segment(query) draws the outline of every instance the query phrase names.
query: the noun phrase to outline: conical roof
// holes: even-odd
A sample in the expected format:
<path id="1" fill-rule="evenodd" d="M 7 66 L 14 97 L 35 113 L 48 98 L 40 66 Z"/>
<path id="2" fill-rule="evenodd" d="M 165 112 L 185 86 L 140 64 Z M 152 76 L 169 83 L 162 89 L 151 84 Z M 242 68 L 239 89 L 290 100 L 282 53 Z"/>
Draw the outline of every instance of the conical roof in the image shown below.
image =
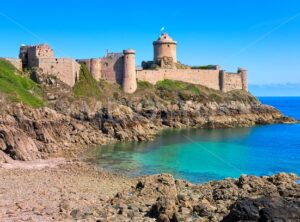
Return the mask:
<path id="1" fill-rule="evenodd" d="M 172 39 L 167 33 L 162 33 L 160 37 L 155 41 L 154 40 L 153 44 L 159 44 L 166 43 L 173 44 L 177 44 L 177 42 Z"/>

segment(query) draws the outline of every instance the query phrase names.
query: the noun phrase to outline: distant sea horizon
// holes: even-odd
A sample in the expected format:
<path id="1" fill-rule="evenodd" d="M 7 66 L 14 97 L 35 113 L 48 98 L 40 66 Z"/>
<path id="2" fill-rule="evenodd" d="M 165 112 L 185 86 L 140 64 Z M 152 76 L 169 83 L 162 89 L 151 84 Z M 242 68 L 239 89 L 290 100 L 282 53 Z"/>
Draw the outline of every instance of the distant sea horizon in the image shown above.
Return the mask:
<path id="1" fill-rule="evenodd" d="M 249 84 L 249 92 L 255 96 L 260 97 L 300 97 L 300 83 L 287 83 L 285 84 Z"/>

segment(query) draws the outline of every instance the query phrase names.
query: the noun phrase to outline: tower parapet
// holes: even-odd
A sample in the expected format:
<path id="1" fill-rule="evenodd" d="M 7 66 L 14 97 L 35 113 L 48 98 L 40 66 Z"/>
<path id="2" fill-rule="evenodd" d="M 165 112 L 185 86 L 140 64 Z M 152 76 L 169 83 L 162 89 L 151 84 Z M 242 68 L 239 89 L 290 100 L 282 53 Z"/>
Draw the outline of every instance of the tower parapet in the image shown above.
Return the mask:
<path id="1" fill-rule="evenodd" d="M 124 57 L 124 67 L 123 82 L 122 86 L 125 93 L 133 93 L 136 91 L 137 87 L 136 73 L 135 60 L 135 51 L 132 49 L 128 49 L 123 51 Z"/>

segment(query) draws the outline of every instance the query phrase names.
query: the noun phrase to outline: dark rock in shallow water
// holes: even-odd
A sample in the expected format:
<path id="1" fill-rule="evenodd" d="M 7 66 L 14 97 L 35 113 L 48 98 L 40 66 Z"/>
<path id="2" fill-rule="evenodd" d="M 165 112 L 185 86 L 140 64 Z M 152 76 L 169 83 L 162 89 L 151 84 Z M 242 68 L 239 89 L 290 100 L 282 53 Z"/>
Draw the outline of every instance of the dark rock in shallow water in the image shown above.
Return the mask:
<path id="1" fill-rule="evenodd" d="M 288 201 L 281 197 L 274 198 L 266 197 L 262 197 L 257 199 L 244 198 L 239 200 L 231 206 L 229 214 L 222 220 L 223 222 L 246 221 L 259 221 L 263 222 L 272 221 L 300 221 L 300 200 L 292 201 Z"/>

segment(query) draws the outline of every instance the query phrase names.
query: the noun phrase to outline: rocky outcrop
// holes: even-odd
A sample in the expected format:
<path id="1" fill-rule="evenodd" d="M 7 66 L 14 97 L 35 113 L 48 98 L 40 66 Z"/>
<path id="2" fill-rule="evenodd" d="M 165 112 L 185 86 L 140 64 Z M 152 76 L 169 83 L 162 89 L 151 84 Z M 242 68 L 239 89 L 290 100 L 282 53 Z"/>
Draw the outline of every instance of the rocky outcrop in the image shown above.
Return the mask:
<path id="1" fill-rule="evenodd" d="M 58 113 L 54 110 L 45 107 L 40 109 L 34 109 L 21 105 L 11 106 L 7 112 L 3 114 L 0 123 L 0 161 L 6 161 L 10 158 L 17 160 L 22 160 L 26 161 L 31 160 L 56 156 L 63 156 L 67 155 L 71 158 L 73 152 L 75 153 L 83 147 L 89 144 L 104 144 L 113 142 L 114 139 L 102 133 L 87 122 L 80 121 L 65 115 Z"/>
<path id="2" fill-rule="evenodd" d="M 247 198 L 243 198 L 239 200 L 230 207 L 230 213 L 222 220 L 223 222 L 246 221 L 296 221 L 300 220 L 300 215 L 299 211 L 300 207 L 300 200 L 287 200 L 281 197 L 277 197 L 273 198 L 269 197 L 263 197 L 255 199 Z"/>
<path id="3" fill-rule="evenodd" d="M 95 144 L 101 145 L 118 141 L 138 141 L 151 140 L 162 130 L 166 128 L 186 128 L 190 127 L 199 128 L 217 128 L 246 127 L 258 124 L 263 124 L 293 122 L 290 118 L 285 117 L 278 111 L 272 107 L 263 105 L 254 99 L 242 101 L 230 100 L 226 102 L 200 102 L 189 100 L 179 100 L 175 103 L 167 102 L 155 96 L 150 98 L 138 96 L 130 98 L 119 98 L 106 102 L 79 99 L 73 100 L 68 97 L 49 102 L 49 107 L 35 109 L 22 105 L 9 105 L 5 102 L 1 103 L 0 140 L 1 161 L 8 157 L 19 160 L 31 160 L 53 156 L 72 156 L 84 147 Z"/>
<path id="4" fill-rule="evenodd" d="M 118 194 L 109 201 L 113 209 L 116 209 L 116 214 L 111 215 L 114 220 L 121 221 L 125 221 L 128 215 L 132 215 L 132 221 L 139 221 L 140 217 L 149 222 L 153 218 L 157 221 L 171 222 L 176 221 L 190 221 L 192 217 L 194 221 L 296 221 L 300 220 L 300 185 L 295 182 L 298 176 L 291 174 L 286 174 L 283 173 L 268 177 L 242 176 L 238 179 L 227 179 L 220 181 L 211 182 L 201 185 L 191 184 L 185 181 L 179 180 L 175 180 L 171 175 L 165 174 L 148 176 L 141 178 L 129 193 Z"/>
<path id="5" fill-rule="evenodd" d="M 36 144 L 31 137 L 28 137 L 25 132 L 17 128 L 6 126 L 2 126 L 0 132 L 0 140 L 2 153 L 6 153 L 9 157 L 13 159 L 27 161 L 36 159 L 41 157 Z"/>

